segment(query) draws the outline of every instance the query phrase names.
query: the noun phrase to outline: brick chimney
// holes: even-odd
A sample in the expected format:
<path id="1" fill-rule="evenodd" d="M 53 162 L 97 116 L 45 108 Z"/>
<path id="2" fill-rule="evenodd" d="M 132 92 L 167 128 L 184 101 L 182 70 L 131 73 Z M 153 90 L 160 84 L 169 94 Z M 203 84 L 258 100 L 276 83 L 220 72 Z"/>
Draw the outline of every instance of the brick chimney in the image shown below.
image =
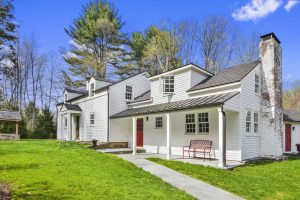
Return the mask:
<path id="1" fill-rule="evenodd" d="M 261 36 L 260 47 L 260 57 L 262 66 L 261 69 L 261 110 L 263 114 L 262 119 L 263 125 L 262 129 L 264 129 L 262 133 L 261 142 L 262 140 L 262 155 L 265 156 L 275 156 L 273 157 L 281 156 L 283 152 L 283 132 L 282 128 L 283 124 L 282 113 L 282 50 L 280 44 L 281 43 L 274 33 L 270 33 L 265 35 Z"/>

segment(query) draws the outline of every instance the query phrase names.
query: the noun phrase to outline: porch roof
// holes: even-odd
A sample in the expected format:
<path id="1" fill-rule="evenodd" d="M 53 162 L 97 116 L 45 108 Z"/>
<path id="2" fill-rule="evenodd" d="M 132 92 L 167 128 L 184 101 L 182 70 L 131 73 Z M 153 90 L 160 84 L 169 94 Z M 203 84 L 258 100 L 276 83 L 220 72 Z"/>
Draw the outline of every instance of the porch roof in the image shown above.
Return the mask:
<path id="1" fill-rule="evenodd" d="M 300 122 L 300 111 L 287 110 L 283 110 L 283 121 L 289 121 L 296 122 Z"/>
<path id="2" fill-rule="evenodd" d="M 140 115 L 147 114 L 151 114 L 163 112 L 168 112 L 182 110 L 186 109 L 197 108 L 207 106 L 215 106 L 223 104 L 225 102 L 239 93 L 240 92 L 228 92 L 230 93 L 225 93 L 216 95 L 212 95 L 203 97 L 195 98 L 184 100 L 154 105 L 137 108 L 128 109 L 119 113 L 110 116 L 110 118 L 120 118 L 124 117 Z"/>
<path id="3" fill-rule="evenodd" d="M 68 104 L 64 104 L 64 105 L 67 110 L 76 111 L 82 111 L 80 107 L 78 106 L 80 105 Z"/>
<path id="4" fill-rule="evenodd" d="M 1 110 L 0 113 L 0 121 L 21 121 L 21 116 L 20 112 L 16 111 Z"/>

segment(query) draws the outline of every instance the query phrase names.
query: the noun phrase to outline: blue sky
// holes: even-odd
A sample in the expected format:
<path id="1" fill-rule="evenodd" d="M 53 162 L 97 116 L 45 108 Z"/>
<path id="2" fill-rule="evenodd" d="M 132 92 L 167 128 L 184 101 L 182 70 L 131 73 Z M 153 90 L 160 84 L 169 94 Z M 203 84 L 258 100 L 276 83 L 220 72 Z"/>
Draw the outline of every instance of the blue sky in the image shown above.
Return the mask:
<path id="1" fill-rule="evenodd" d="M 211 15 L 221 15 L 225 17 L 242 30 L 245 34 L 255 32 L 262 34 L 273 32 L 278 36 L 282 43 L 283 53 L 283 75 L 285 80 L 291 80 L 300 79 L 300 3 L 296 0 L 245 0 L 241 1 L 233 0 L 169 0 L 113 0 L 120 13 L 125 24 L 123 31 L 129 33 L 133 31 L 142 31 L 152 24 L 157 24 L 163 19 L 169 19 L 172 21 L 176 21 L 188 18 L 193 18 L 202 19 L 206 16 Z M 87 0 L 14 0 L 16 21 L 20 24 L 22 33 L 28 35 L 34 34 L 39 42 L 40 49 L 45 52 L 54 51 L 58 52 L 59 47 L 67 47 L 69 38 L 64 31 L 64 27 L 68 27 L 79 14 L 81 10 L 81 6 L 87 2 Z M 62 61 L 62 66 L 66 66 Z"/>

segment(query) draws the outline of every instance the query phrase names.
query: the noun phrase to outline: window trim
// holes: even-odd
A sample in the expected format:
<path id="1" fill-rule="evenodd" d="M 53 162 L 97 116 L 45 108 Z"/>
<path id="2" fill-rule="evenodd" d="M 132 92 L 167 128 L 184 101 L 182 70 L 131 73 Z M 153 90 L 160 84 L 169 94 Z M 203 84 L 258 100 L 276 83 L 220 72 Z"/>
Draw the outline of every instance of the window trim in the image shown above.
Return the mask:
<path id="1" fill-rule="evenodd" d="M 163 84 L 162 82 L 163 88 L 162 86 L 163 92 L 163 94 L 166 95 L 170 94 L 174 94 L 175 90 L 175 76 L 173 75 L 169 75 L 167 76 L 163 76 L 162 78 Z M 166 87 L 167 84 L 168 86 L 169 92 L 167 92 L 165 91 Z M 173 80 L 173 83 L 171 83 L 170 78 L 171 80 L 171 76 Z M 166 82 L 164 82 L 168 79 L 169 82 L 166 84 Z M 170 89 L 171 91 L 171 86 L 173 86 L 172 90 L 173 90 L 171 93 Z"/>
<path id="2" fill-rule="evenodd" d="M 185 134 L 188 135 L 196 135 L 197 131 L 197 128 L 196 117 L 195 113 L 188 113 L 186 114 L 185 115 Z M 188 132 L 187 130 L 187 126 L 189 125 L 194 125 L 194 132 Z M 187 116 L 189 116 L 189 115 L 193 116 L 194 120 L 194 122 L 189 122 L 188 124 L 187 120 Z"/>
<path id="3" fill-rule="evenodd" d="M 159 116 L 155 117 L 155 128 L 158 129 L 162 129 L 163 127 L 163 117 L 162 116 Z M 157 126 L 160 122 L 161 124 L 161 126 Z M 158 119 L 161 119 L 159 122 Z"/>
<path id="4" fill-rule="evenodd" d="M 127 100 L 131 101 L 133 98 L 132 99 L 133 95 L 133 86 L 131 85 L 126 84 L 125 89 L 125 100 Z M 131 92 L 127 90 L 127 88 L 131 88 Z M 130 95 L 130 99 L 126 97 L 128 96 L 126 95 Z"/>
<path id="5" fill-rule="evenodd" d="M 255 74 L 254 86 L 255 86 L 254 90 L 256 94 L 260 94 L 260 79 L 259 75 Z"/>
<path id="6" fill-rule="evenodd" d="M 95 125 L 95 113 L 91 112 L 93 113 L 90 113 L 90 115 L 89 122 L 91 127 L 94 127 Z M 93 116 L 93 118 L 92 120 L 91 116 Z M 91 124 L 92 121 L 93 119 L 93 124 L 92 122 Z"/>
<path id="7" fill-rule="evenodd" d="M 210 130 L 209 121 L 209 113 L 207 112 L 199 112 L 198 115 L 198 126 L 197 131 L 198 129 L 198 135 L 209 135 Z M 200 129 L 200 124 L 207 124 L 207 127 L 204 128 L 205 129 L 207 128 L 209 130 L 206 132 L 201 132 Z M 207 117 L 204 117 L 204 119 L 207 118 L 207 121 L 200 121 L 200 115 L 202 115 L 202 114 L 206 115 L 207 113 Z"/>
<path id="8" fill-rule="evenodd" d="M 251 134 L 251 117 L 252 119 L 251 115 L 251 111 L 247 111 L 246 113 L 245 126 L 245 130 L 247 134 Z M 247 126 L 249 123 L 249 128 L 247 128 Z M 248 115 L 249 113 L 249 117 Z"/>
<path id="9" fill-rule="evenodd" d="M 259 130 L 259 113 L 258 112 L 254 112 L 253 117 L 253 133 L 258 134 Z M 257 115 L 257 117 L 254 116 Z"/>

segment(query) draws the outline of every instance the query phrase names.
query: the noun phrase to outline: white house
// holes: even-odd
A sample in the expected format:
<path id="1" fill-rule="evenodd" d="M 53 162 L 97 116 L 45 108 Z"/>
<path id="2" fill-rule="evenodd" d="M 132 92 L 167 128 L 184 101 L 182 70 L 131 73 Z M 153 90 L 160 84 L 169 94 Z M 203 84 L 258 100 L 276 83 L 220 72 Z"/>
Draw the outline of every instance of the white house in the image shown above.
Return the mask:
<path id="1" fill-rule="evenodd" d="M 274 33 L 261 36 L 260 49 L 260 56 L 258 60 L 227 68 L 214 74 L 193 64 L 189 64 L 173 70 L 151 77 L 145 72 L 115 83 L 99 80 L 93 77 L 87 80 L 87 86 L 85 90 L 66 88 L 64 95 L 65 101 L 57 105 L 58 112 L 57 139 L 90 141 L 96 139 L 102 142 L 127 142 L 135 154 L 137 148 L 143 148 L 148 152 L 164 154 L 169 158 L 173 155 L 182 155 L 182 147 L 189 144 L 191 139 L 203 139 L 212 141 L 214 157 L 219 160 L 219 165 L 223 166 L 226 160 L 236 160 L 240 161 L 260 157 L 279 157 L 286 151 L 290 152 L 295 151 L 294 147 L 290 149 L 284 147 L 288 140 L 283 137 L 289 131 L 282 131 L 291 124 L 295 133 L 290 142 L 292 146 L 300 141 L 300 123 L 294 118 L 289 118 L 284 129 L 282 103 L 282 78 L 281 49 L 280 42 Z"/>

